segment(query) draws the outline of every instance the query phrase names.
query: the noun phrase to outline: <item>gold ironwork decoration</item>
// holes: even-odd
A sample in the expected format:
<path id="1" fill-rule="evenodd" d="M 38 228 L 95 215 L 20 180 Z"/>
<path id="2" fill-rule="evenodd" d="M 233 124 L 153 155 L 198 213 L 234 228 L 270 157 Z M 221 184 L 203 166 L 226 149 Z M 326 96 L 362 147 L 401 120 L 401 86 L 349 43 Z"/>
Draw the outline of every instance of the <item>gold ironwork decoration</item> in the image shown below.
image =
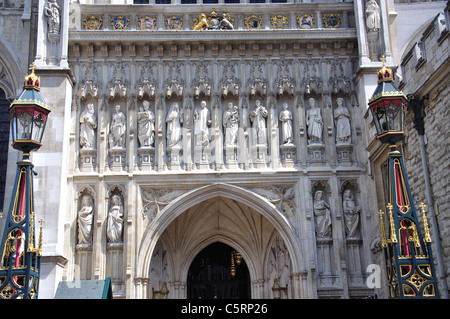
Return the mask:
<path id="1" fill-rule="evenodd" d="M 129 18 L 127 17 L 120 16 L 116 17 L 112 17 L 111 20 L 111 24 L 113 28 L 113 30 L 126 30 L 129 24 Z"/>
<path id="2" fill-rule="evenodd" d="M 145 16 L 143 17 L 139 17 L 138 20 L 138 24 L 140 28 L 140 30 L 154 30 L 154 29 L 156 25 L 156 17 L 153 17 Z"/>
<path id="3" fill-rule="evenodd" d="M 393 206 L 389 203 L 387 206 L 388 210 L 389 210 L 390 228 L 391 235 L 390 239 L 392 243 L 397 243 L 397 239 L 395 231 L 395 227 L 393 215 Z"/>
<path id="4" fill-rule="evenodd" d="M 277 15 L 271 17 L 271 22 L 273 26 L 274 29 L 287 29 L 288 25 L 288 17 L 284 15 Z"/>
<path id="5" fill-rule="evenodd" d="M 418 206 L 421 208 L 422 214 L 423 223 L 424 231 L 424 238 L 425 242 L 429 242 L 430 243 L 432 242 L 429 230 L 428 221 L 427 221 L 425 209 L 426 205 L 423 203 L 422 203 Z"/>
<path id="6" fill-rule="evenodd" d="M 83 22 L 83 23 L 85 30 L 98 30 L 101 28 L 103 21 L 102 17 L 98 16 L 91 16 L 87 17 L 84 17 Z"/>
<path id="7" fill-rule="evenodd" d="M 385 230 L 384 225 L 383 217 L 382 217 L 384 213 L 382 210 L 379 210 L 378 215 L 379 215 L 380 223 L 381 236 L 382 242 L 382 247 L 387 247 L 387 243 Z"/>
<path id="8" fill-rule="evenodd" d="M 323 16 L 323 22 L 326 28 L 339 28 L 341 22 L 341 18 L 340 14 L 329 14 Z"/>
<path id="9" fill-rule="evenodd" d="M 166 26 L 168 30 L 180 30 L 182 25 L 183 25 L 183 19 L 180 17 L 173 16 L 171 17 L 166 18 L 165 23 Z"/>
<path id="10" fill-rule="evenodd" d="M 305 15 L 299 15 L 297 18 L 297 22 L 300 28 L 303 29 L 312 29 L 314 25 L 315 21 L 315 19 L 313 15 L 303 14 Z"/>
<path id="11" fill-rule="evenodd" d="M 261 28 L 262 22 L 262 17 L 260 16 L 255 15 L 251 15 L 249 16 L 245 16 L 244 21 L 245 24 L 248 30 L 258 30 Z"/>

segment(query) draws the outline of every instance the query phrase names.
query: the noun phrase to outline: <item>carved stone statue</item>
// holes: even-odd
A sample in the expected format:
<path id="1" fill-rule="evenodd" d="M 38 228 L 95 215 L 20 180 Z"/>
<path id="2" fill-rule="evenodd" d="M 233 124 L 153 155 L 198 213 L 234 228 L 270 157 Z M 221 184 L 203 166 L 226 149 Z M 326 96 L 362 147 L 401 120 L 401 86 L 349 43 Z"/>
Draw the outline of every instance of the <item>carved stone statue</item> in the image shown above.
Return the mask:
<path id="1" fill-rule="evenodd" d="M 367 31 L 370 32 L 378 32 L 380 28 L 380 21 L 381 23 L 380 14 L 380 9 L 376 1 L 374 0 L 368 0 L 366 4 L 365 11 L 366 23 Z"/>
<path id="2" fill-rule="evenodd" d="M 260 100 L 256 100 L 256 106 L 254 110 L 250 112 L 250 119 L 252 123 L 252 126 L 256 135 L 256 144 L 264 145 L 268 145 L 267 144 L 266 119 L 268 112 L 266 108 L 262 105 Z"/>
<path id="3" fill-rule="evenodd" d="M 336 130 L 336 144 L 348 143 L 346 144 L 351 143 L 351 134 L 350 119 L 350 115 L 348 110 L 343 104 L 344 101 L 343 98 L 338 98 L 337 101 L 338 106 L 334 111 L 334 115 Z"/>
<path id="4" fill-rule="evenodd" d="M 346 236 L 355 238 L 359 236 L 359 214 L 361 210 L 361 207 L 356 205 L 355 200 L 354 202 L 352 190 L 346 189 L 343 194 L 343 208 L 344 214 L 345 226 Z"/>
<path id="5" fill-rule="evenodd" d="M 181 125 L 183 122 L 183 113 L 179 109 L 178 103 L 174 102 L 171 107 L 166 117 L 167 130 L 166 131 L 167 146 L 170 147 L 176 145 L 181 139 Z"/>
<path id="6" fill-rule="evenodd" d="M 123 206 L 121 198 L 119 195 L 113 195 L 111 201 L 111 207 L 108 214 L 107 231 L 107 238 L 110 243 L 118 243 L 122 242 L 123 222 Z"/>
<path id="7" fill-rule="evenodd" d="M 49 34 L 58 35 L 60 32 L 60 7 L 56 1 L 57 0 L 49 0 L 47 4 L 47 7 L 44 8 L 44 12 L 47 19 L 48 31 Z"/>
<path id="8" fill-rule="evenodd" d="M 287 103 L 283 103 L 283 108 L 279 115 L 279 119 L 282 123 L 282 144 L 291 144 L 293 143 L 293 139 L 292 132 L 293 134 L 292 125 L 292 114 L 288 109 L 288 105 Z"/>
<path id="9" fill-rule="evenodd" d="M 97 127 L 97 120 L 95 114 L 94 106 L 92 103 L 88 103 L 85 109 L 80 116 L 80 144 L 83 149 L 93 149 L 95 146 L 95 131 Z"/>
<path id="10" fill-rule="evenodd" d="M 234 27 L 232 23 L 228 20 L 227 15 L 228 14 L 223 14 L 223 17 L 221 21 L 220 20 L 219 28 L 222 29 L 227 29 L 231 30 L 235 28 Z"/>
<path id="11" fill-rule="evenodd" d="M 92 234 L 93 212 L 93 201 L 91 195 L 83 195 L 81 205 L 82 206 L 78 214 L 78 244 L 92 244 Z"/>
<path id="12" fill-rule="evenodd" d="M 314 207 L 315 222 L 316 232 L 317 236 L 321 238 L 327 237 L 331 237 L 331 224 L 332 224 L 329 204 L 324 200 L 323 195 L 323 191 L 319 190 L 315 192 L 313 205 Z"/>
<path id="13" fill-rule="evenodd" d="M 308 144 L 323 144 L 322 139 L 323 123 L 320 108 L 316 106 L 315 98 L 310 98 L 309 101 L 311 108 L 307 112 L 306 122 L 308 130 Z"/>
<path id="14" fill-rule="evenodd" d="M 195 30 L 204 30 L 209 28 L 209 24 L 207 20 L 206 14 L 202 13 L 200 13 L 199 17 L 199 21 L 194 25 L 192 29 Z"/>
<path id="15" fill-rule="evenodd" d="M 237 138 L 239 121 L 238 106 L 233 106 L 232 102 L 228 102 L 228 108 L 223 114 L 223 124 L 225 131 L 225 139 L 224 146 L 235 146 L 237 143 Z"/>
<path id="16" fill-rule="evenodd" d="M 154 128 L 155 116 L 153 112 L 150 108 L 150 102 L 144 100 L 143 105 L 143 109 L 142 106 L 137 114 L 138 128 L 138 136 L 141 147 L 148 147 L 154 145 Z"/>
<path id="17" fill-rule="evenodd" d="M 125 139 L 124 140 L 126 129 L 126 120 L 125 116 L 120 110 L 120 105 L 116 105 L 115 110 L 117 111 L 113 114 L 112 118 L 110 135 L 109 136 L 109 140 L 110 148 L 123 148 Z"/>
<path id="18" fill-rule="evenodd" d="M 194 125 L 195 145 L 199 146 L 202 145 L 209 145 L 209 126 L 212 124 L 211 119 L 210 112 L 206 106 L 206 101 L 201 101 L 201 108 L 197 108 L 194 112 L 194 116 L 193 117 L 194 121 Z"/>

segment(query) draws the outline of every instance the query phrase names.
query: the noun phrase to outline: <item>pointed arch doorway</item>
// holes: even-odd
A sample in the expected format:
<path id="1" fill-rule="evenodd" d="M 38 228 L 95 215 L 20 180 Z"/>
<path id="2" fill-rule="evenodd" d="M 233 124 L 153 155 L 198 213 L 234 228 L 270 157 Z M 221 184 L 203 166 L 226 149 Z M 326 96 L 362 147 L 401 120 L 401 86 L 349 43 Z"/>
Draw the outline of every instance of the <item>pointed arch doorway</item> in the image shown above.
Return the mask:
<path id="1" fill-rule="evenodd" d="M 244 259 L 239 253 L 229 246 L 223 243 L 215 242 L 202 250 L 193 260 L 189 268 L 187 282 L 187 299 L 248 299 L 251 297 L 250 288 L 250 277 L 248 269 Z"/>

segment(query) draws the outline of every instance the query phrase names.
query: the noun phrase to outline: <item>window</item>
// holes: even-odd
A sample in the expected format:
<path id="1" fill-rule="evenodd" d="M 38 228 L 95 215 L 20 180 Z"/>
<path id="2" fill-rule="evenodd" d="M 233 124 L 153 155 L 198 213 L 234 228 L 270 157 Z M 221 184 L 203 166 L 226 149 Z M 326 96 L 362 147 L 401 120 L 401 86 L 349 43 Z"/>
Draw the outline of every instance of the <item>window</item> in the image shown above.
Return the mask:
<path id="1" fill-rule="evenodd" d="M 171 0 L 155 0 L 155 4 L 171 4 Z"/>
<path id="2" fill-rule="evenodd" d="M 9 107 L 9 103 L 7 99 L 4 91 L 0 88 L 0 211 L 3 210 L 4 202 L 5 188 L 6 178 L 7 164 L 9 144 L 10 120 L 10 116 L 8 112 Z"/>
<path id="3" fill-rule="evenodd" d="M 196 4 L 197 2 L 197 0 L 181 0 L 181 4 Z"/>
<path id="4" fill-rule="evenodd" d="M 203 0 L 203 4 L 217 4 L 218 2 L 218 0 Z"/>
<path id="5" fill-rule="evenodd" d="M 137 4 L 149 4 L 149 0 L 134 0 L 134 2 L 132 3 Z"/>

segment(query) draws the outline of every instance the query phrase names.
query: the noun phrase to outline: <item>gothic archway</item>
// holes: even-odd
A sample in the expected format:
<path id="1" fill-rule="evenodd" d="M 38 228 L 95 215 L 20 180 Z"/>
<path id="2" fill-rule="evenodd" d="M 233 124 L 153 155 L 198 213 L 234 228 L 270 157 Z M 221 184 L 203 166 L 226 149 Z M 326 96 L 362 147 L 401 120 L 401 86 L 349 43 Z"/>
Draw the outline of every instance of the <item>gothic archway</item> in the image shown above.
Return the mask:
<path id="1" fill-rule="evenodd" d="M 284 242 L 291 261 L 290 272 L 294 274 L 300 273 L 303 268 L 303 260 L 301 256 L 301 251 L 292 229 L 286 218 L 270 203 L 264 198 L 246 189 L 227 184 L 214 184 L 197 189 L 179 197 L 175 202 L 168 205 L 159 213 L 142 238 L 138 256 L 136 278 L 149 278 L 148 274 L 152 267 L 153 250 L 157 244 L 162 241 L 167 251 L 167 259 L 170 264 L 172 286 L 169 298 L 186 298 L 186 284 L 190 265 L 202 249 L 215 242 L 220 242 L 232 247 L 241 253 L 247 264 L 251 283 L 251 298 L 269 298 L 273 283 L 266 279 L 270 278 L 265 273 L 268 269 L 263 265 L 270 248 L 275 234 Z M 136 295 L 139 296 L 146 293 L 141 291 L 138 284 Z M 290 286 L 294 291 L 296 283 L 292 282 Z M 307 292 L 297 292 L 296 296 L 300 296 Z M 150 283 L 152 289 L 159 289 Z"/>

